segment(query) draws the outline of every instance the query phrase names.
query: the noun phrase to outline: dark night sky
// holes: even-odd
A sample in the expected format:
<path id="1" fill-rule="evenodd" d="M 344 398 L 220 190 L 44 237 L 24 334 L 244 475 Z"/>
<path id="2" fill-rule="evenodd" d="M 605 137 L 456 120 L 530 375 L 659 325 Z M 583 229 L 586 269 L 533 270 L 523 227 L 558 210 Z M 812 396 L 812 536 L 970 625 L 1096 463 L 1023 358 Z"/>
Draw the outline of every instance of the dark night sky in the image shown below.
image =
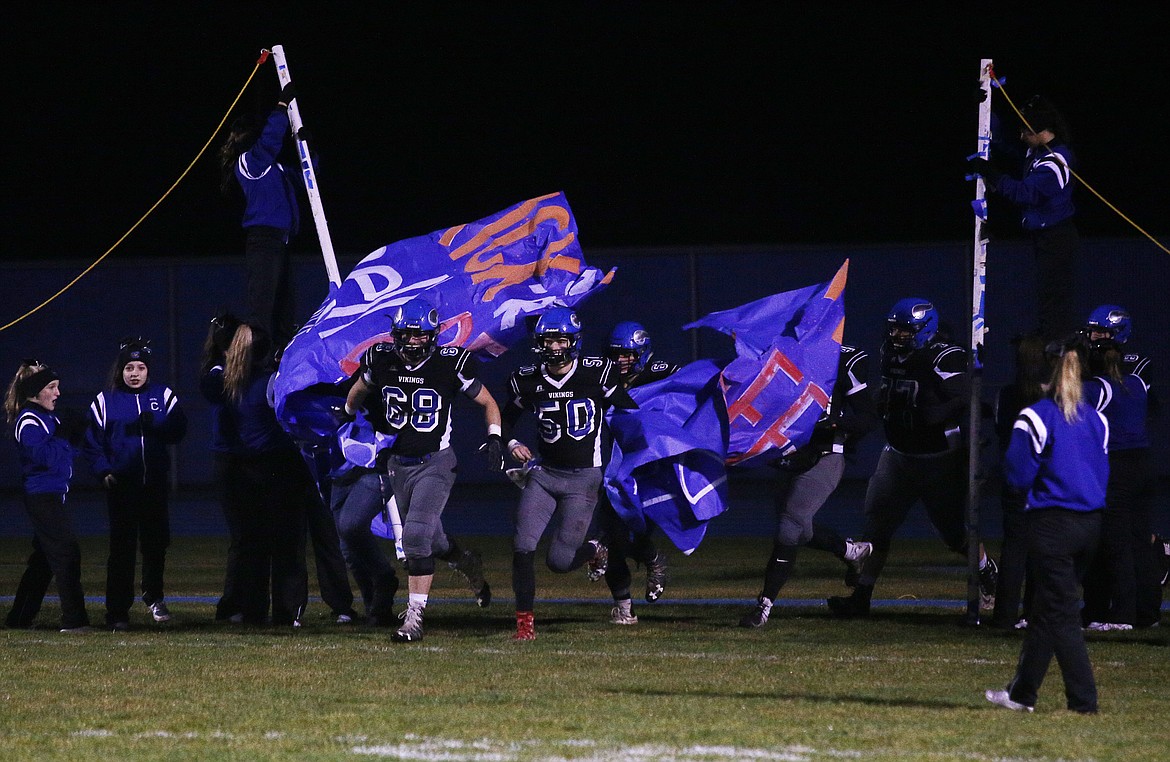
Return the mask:
<path id="1" fill-rule="evenodd" d="M 969 188 L 962 160 L 975 148 L 973 91 L 980 57 L 992 56 L 1018 104 L 1041 91 L 1063 106 L 1074 131 L 1083 176 L 1137 221 L 1155 234 L 1167 233 L 1164 135 L 1170 127 L 1170 48 L 1161 37 L 1168 15 L 1160 4 L 1099 4 L 1031 11 L 1019 3 L 1005 12 L 975 4 L 900 5 L 896 12 L 843 3 L 511 3 L 353 4 L 384 10 L 326 10 L 328 3 L 196 3 L 30 3 L 5 20 L 3 31 L 5 112 L 2 258 L 96 258 L 154 202 L 196 154 L 247 77 L 261 48 L 283 43 L 319 158 L 321 188 L 337 252 L 359 255 L 391 241 L 478 218 L 530 196 L 564 189 L 577 215 L 583 246 L 953 240 L 969 236 Z M 153 216 L 118 251 L 123 256 L 235 254 L 240 239 L 229 209 L 219 198 L 213 149 Z M 1091 236 L 1129 236 L 1128 227 L 1082 191 L 1081 232 Z M 258 73 L 240 107 L 267 110 L 278 90 L 271 62 Z M 309 234 L 297 246 L 308 251 L 316 243 Z"/>

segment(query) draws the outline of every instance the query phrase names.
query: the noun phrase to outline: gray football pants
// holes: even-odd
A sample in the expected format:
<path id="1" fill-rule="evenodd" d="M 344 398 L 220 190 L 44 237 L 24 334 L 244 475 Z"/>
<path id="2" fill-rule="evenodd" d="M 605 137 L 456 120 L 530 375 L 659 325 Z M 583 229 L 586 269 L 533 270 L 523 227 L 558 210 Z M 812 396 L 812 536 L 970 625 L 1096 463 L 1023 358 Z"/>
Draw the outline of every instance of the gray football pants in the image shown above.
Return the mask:
<path id="1" fill-rule="evenodd" d="M 514 552 L 535 552 L 542 535 L 555 516 L 559 519 L 546 559 L 549 569 L 559 573 L 566 573 L 582 565 L 589 555 L 577 553 L 583 544 L 594 514 L 602 478 L 601 468 L 562 469 L 545 466 L 531 471 L 515 513 L 513 547 Z"/>

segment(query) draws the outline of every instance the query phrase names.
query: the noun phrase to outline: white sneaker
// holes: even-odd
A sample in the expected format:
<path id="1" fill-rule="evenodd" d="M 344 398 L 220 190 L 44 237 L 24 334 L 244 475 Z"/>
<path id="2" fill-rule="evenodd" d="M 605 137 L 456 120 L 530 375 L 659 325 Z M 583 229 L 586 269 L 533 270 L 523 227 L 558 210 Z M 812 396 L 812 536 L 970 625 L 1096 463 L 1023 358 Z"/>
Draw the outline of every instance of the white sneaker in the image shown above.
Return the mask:
<path id="1" fill-rule="evenodd" d="M 400 643 L 415 642 L 423 640 L 423 621 L 424 605 L 411 602 L 401 616 L 403 623 L 391 637 L 391 641 Z"/>
<path id="2" fill-rule="evenodd" d="M 615 605 L 611 610 L 611 616 L 610 623 L 619 625 L 634 625 L 638 623 L 638 619 L 632 610 L 632 604 L 630 600 L 615 601 Z"/>
<path id="3" fill-rule="evenodd" d="M 153 621 L 157 623 L 162 623 L 170 621 L 172 617 L 164 601 L 159 600 L 148 605 Z"/>
<path id="4" fill-rule="evenodd" d="M 986 700 L 998 706 L 1014 711 L 1020 711 L 1032 713 L 1035 708 L 1012 700 L 1007 690 L 988 690 L 984 692 Z"/>

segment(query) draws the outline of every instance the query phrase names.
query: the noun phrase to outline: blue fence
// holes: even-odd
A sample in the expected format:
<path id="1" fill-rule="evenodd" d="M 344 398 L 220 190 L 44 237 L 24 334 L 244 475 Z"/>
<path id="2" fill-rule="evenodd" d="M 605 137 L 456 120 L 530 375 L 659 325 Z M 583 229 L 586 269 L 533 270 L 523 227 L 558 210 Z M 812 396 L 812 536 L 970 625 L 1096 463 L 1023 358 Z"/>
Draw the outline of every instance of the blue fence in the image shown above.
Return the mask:
<path id="1" fill-rule="evenodd" d="M 888 307 L 899 298 L 912 295 L 931 298 L 959 337 L 965 334 L 970 243 L 946 242 L 937 244 L 792 247 L 787 246 L 599 249 L 586 251 L 590 265 L 620 268 L 612 285 L 586 303 L 580 311 L 586 327 L 585 351 L 600 352 L 611 325 L 620 320 L 639 320 L 652 332 L 658 357 L 684 362 L 697 357 L 730 356 L 730 340 L 710 332 L 683 332 L 680 326 L 708 312 L 724 309 L 774 293 L 828 280 L 845 259 L 849 259 L 846 340 L 877 353 Z M 38 357 L 62 374 L 62 405 L 83 410 L 105 381 L 122 335 L 139 334 L 152 338 L 156 360 L 151 374 L 175 388 L 192 422 L 188 436 L 177 449 L 176 481 L 182 487 L 202 487 L 212 482 L 207 407 L 197 391 L 198 359 L 209 319 L 219 307 L 242 311 L 244 272 L 242 258 L 108 261 L 34 316 L 0 334 L 0 366 L 7 384 L 21 357 Z M 1170 301 L 1165 296 L 1170 277 L 1170 259 L 1143 240 L 1085 240 L 1085 272 L 1068 274 L 1080 285 L 1079 302 L 1084 313 L 1100 302 L 1125 304 L 1135 317 L 1134 347 L 1154 357 L 1154 385 L 1166 390 L 1165 336 L 1170 335 Z M 988 333 L 984 395 L 988 402 L 1012 374 L 1010 338 L 1034 326 L 1035 275 L 1029 246 L 1021 240 L 992 244 L 988 272 Z M 72 279 L 88 262 L 0 264 L 0 277 L 16 286 L 0 312 L 3 323 L 23 314 Z M 478 408 L 460 407 L 455 424 L 461 479 L 475 483 L 503 478 L 486 472 L 475 450 L 483 434 Z M 298 315 L 309 316 L 328 292 L 324 269 L 318 259 L 296 260 Z M 482 369 L 484 380 L 502 401 L 507 374 L 532 356 L 523 350 L 509 353 Z M 14 447 L 0 445 L 0 490 L 18 489 L 20 475 Z M 1164 475 L 1170 472 L 1167 415 L 1155 423 L 1155 460 Z M 882 443 L 876 434 L 864 446 L 846 476 L 867 476 Z M 343 274 L 361 257 L 342 257 Z"/>

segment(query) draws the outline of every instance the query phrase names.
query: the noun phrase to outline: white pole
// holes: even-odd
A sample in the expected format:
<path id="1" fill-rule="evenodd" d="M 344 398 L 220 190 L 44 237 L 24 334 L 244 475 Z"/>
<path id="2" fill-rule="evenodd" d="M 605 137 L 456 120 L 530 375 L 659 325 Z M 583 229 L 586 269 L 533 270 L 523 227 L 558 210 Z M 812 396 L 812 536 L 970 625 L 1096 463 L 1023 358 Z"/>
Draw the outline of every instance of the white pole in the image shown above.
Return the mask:
<path id="1" fill-rule="evenodd" d="M 288 105 L 288 114 L 292 133 L 296 141 L 302 174 L 321 246 L 324 262 L 330 282 L 335 286 L 340 286 L 342 282 L 327 225 L 323 207 L 307 142 L 299 138 L 303 123 L 299 114 L 298 99 L 294 98 Z M 291 82 L 291 75 L 289 71 L 282 46 L 277 45 L 272 47 L 272 53 L 275 60 L 279 81 L 282 88 Z"/>
<path id="2" fill-rule="evenodd" d="M 977 177 L 973 204 L 974 216 L 973 256 L 971 262 L 971 291 L 968 371 L 970 379 L 968 490 L 966 517 L 969 568 L 967 622 L 977 625 L 980 621 L 979 560 L 979 508 L 983 476 L 981 467 L 982 375 L 982 354 L 986 330 L 985 313 L 986 268 L 988 239 L 984 230 L 987 219 L 986 188 L 982 177 Z M 977 129 L 977 155 L 989 159 L 991 136 L 991 78 L 993 71 L 992 59 L 981 59 L 979 87 L 986 92 L 979 105 Z"/>

